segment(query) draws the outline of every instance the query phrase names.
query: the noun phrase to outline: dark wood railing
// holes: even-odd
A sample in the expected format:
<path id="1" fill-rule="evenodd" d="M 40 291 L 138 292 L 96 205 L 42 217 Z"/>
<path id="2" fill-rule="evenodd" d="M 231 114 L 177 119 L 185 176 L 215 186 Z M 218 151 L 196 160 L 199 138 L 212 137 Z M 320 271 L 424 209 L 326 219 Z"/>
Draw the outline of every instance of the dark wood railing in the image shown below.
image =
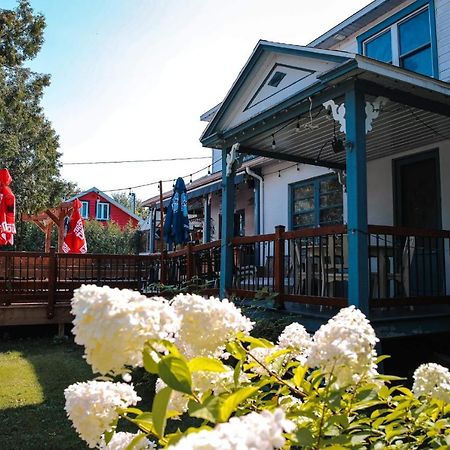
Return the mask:
<path id="1" fill-rule="evenodd" d="M 217 294 L 220 274 L 220 241 L 193 246 L 189 244 L 180 250 L 146 255 L 71 255 L 55 253 L 21 252 L 0 252 L 0 305 L 35 303 L 46 304 L 48 318 L 52 318 L 56 305 L 69 301 L 75 289 L 83 284 L 93 284 L 138 290 L 149 295 L 158 292 L 158 284 L 170 285 L 180 288 L 195 279 L 199 285 L 207 286 L 209 294 Z M 233 250 L 233 284 L 229 293 L 241 297 L 272 296 L 280 303 L 284 301 L 339 307 L 347 305 L 348 274 L 348 255 L 347 230 L 345 224 L 286 232 L 283 227 L 276 227 L 275 233 L 256 236 L 234 237 L 231 242 Z M 385 226 L 369 226 L 368 235 L 371 307 L 379 307 L 450 302 L 446 287 L 450 281 L 449 260 L 450 231 L 413 229 Z"/>

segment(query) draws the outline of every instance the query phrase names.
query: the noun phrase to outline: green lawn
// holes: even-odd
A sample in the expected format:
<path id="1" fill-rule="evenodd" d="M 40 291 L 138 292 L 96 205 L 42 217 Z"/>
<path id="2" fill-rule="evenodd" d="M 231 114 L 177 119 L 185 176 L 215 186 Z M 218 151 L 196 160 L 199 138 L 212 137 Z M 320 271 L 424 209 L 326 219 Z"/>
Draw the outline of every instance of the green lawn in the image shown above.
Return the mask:
<path id="1" fill-rule="evenodd" d="M 81 348 L 69 342 L 59 343 L 49 338 L 28 338 L 0 342 L 0 448 L 4 450 L 85 449 L 87 448 L 78 437 L 65 416 L 63 390 L 72 383 L 92 378 L 92 372 L 82 358 Z"/>

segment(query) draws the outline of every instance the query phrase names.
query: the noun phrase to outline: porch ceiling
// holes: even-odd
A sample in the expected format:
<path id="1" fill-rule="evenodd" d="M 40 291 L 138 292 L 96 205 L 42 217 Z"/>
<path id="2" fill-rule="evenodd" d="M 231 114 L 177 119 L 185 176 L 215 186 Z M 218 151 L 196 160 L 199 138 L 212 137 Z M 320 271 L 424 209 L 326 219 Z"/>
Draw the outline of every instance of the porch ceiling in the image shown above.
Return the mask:
<path id="1" fill-rule="evenodd" d="M 241 140 L 241 151 L 258 154 L 271 154 L 275 160 L 278 153 L 281 159 L 300 160 L 303 158 L 311 160 L 312 164 L 333 166 L 340 165 L 345 165 L 345 151 L 335 154 L 332 149 L 331 142 L 335 130 L 338 138 L 345 140 L 345 134 L 339 131 L 340 125 L 322 108 L 316 108 L 311 114 L 313 118 L 312 124 L 313 128 L 308 128 L 310 121 L 309 113 L 302 115 L 299 120 L 295 119 L 288 122 L 258 136 Z M 378 118 L 373 121 L 373 130 L 366 135 L 366 143 L 367 159 L 372 160 L 414 149 L 426 145 L 430 145 L 450 138 L 450 117 L 445 116 L 395 102 L 390 101 L 383 108 Z M 272 149 L 273 133 L 275 141 L 275 150 Z M 336 103 L 342 103 L 344 99 L 336 99 Z M 373 100 L 374 96 L 368 96 L 366 100 Z M 300 124 L 300 132 L 297 131 L 297 124 Z"/>

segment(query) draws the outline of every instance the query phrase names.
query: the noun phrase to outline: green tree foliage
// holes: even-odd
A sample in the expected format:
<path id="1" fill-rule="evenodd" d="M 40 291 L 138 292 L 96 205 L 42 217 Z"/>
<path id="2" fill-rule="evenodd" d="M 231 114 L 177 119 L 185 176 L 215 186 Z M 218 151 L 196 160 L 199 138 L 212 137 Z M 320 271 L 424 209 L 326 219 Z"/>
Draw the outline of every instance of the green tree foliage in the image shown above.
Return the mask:
<path id="1" fill-rule="evenodd" d="M 85 234 L 89 253 L 114 254 L 135 254 L 137 251 L 139 240 L 139 232 L 129 223 L 123 230 L 114 222 L 109 222 L 105 224 L 102 224 L 94 220 L 87 220 L 84 225 L 85 227 Z"/>
<path id="2" fill-rule="evenodd" d="M 133 208 L 131 195 L 129 195 L 123 192 L 117 192 L 111 196 L 119 203 L 128 209 L 133 213 Z M 148 216 L 148 208 L 142 207 L 142 200 L 136 198 L 136 205 L 135 214 L 144 219 Z"/>
<path id="3" fill-rule="evenodd" d="M 40 14 L 35 14 L 31 8 L 28 0 L 20 0 L 16 9 L 12 10 L 0 9 L 0 167 L 7 167 L 13 178 L 12 188 L 16 198 L 18 218 L 22 212 L 33 213 L 41 209 L 54 206 L 73 189 L 73 185 L 60 179 L 60 154 L 58 150 L 58 138 L 49 120 L 45 117 L 41 104 L 44 89 L 50 84 L 49 75 L 35 73 L 23 65 L 36 56 L 44 41 L 43 33 L 45 26 L 45 18 Z"/>

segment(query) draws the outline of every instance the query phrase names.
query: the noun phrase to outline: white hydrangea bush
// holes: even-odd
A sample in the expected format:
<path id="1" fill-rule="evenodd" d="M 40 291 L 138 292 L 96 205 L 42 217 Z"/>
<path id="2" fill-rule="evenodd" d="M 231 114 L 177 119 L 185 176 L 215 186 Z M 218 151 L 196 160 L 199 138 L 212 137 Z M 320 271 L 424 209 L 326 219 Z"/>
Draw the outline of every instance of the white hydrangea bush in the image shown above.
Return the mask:
<path id="1" fill-rule="evenodd" d="M 393 448 L 397 449 L 442 448 L 450 444 L 450 375 L 448 369 L 433 363 L 422 365 L 415 371 L 413 390 L 395 384 L 402 380 L 378 374 L 376 347 L 378 340 L 374 330 L 364 314 L 352 306 L 342 309 L 311 336 L 300 322 L 287 325 L 275 343 L 250 335 L 254 324 L 233 302 L 191 294 L 179 294 L 169 301 L 159 297 L 148 298 L 133 291 L 83 285 L 74 295 L 72 306 L 76 342 L 85 347 L 85 357 L 95 374 L 101 374 L 103 378 L 70 386 L 65 391 L 67 414 L 77 432 L 90 448 L 135 450 L 148 449 L 248 450 L 346 448 Z M 133 370 L 141 366 L 154 377 L 154 385 L 147 388 L 155 391 L 151 411 L 141 410 L 140 399 L 133 386 Z M 122 382 L 114 382 L 112 377 L 119 378 Z M 128 423 L 128 428 L 121 428 L 123 423 Z"/>

